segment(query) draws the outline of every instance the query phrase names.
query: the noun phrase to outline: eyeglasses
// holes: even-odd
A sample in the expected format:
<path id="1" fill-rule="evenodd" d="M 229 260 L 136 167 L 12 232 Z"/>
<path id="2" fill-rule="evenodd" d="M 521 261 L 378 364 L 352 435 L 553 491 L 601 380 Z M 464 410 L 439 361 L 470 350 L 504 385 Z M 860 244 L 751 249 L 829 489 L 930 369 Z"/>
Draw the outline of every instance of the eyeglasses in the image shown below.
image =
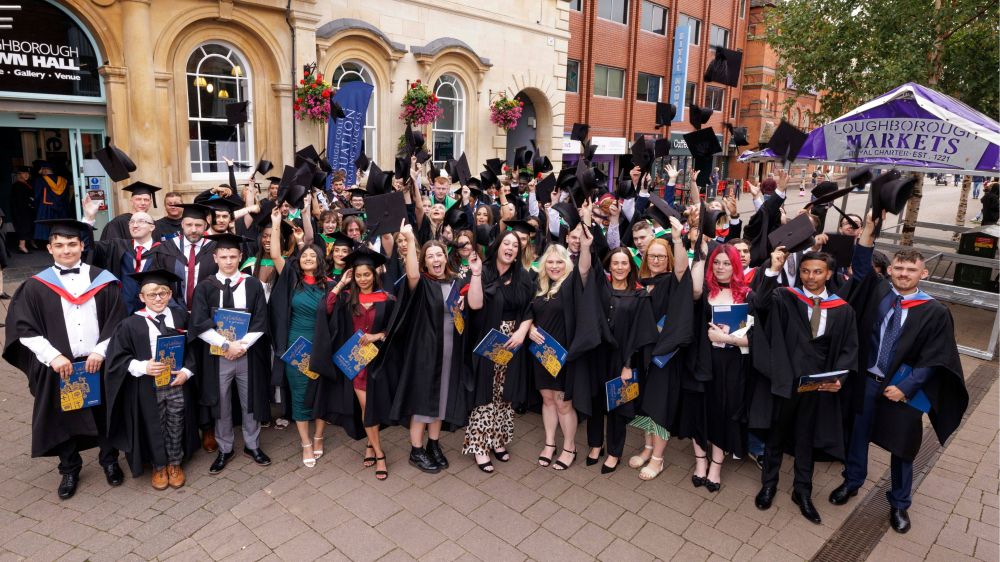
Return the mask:
<path id="1" fill-rule="evenodd" d="M 659 255 L 647 254 L 647 259 L 652 262 L 653 261 L 665 261 L 669 258 L 668 257 L 667 255 Z"/>
<path id="2" fill-rule="evenodd" d="M 146 298 L 154 300 L 161 300 L 166 299 L 170 297 L 172 293 L 169 291 L 159 291 L 154 293 L 142 293 Z"/>
<path id="3" fill-rule="evenodd" d="M 146 224 L 147 225 L 154 225 L 156 224 L 152 221 L 145 220 L 141 219 L 131 219 L 128 224 L 131 226 L 136 225 Z"/>

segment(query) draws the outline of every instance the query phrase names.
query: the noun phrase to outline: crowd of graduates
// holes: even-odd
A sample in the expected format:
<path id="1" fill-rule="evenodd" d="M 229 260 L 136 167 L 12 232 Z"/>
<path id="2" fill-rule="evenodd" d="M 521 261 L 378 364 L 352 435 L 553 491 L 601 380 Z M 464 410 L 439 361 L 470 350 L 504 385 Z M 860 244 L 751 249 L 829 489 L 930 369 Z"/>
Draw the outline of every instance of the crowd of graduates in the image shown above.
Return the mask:
<path id="1" fill-rule="evenodd" d="M 501 469 L 517 432 L 517 412 L 539 411 L 545 428 L 536 463 L 555 470 L 573 470 L 578 457 L 607 474 L 625 464 L 646 481 L 663 473 L 668 439 L 687 439 L 695 462 L 690 484 L 716 493 L 723 485 L 723 462 L 756 462 L 762 473 L 756 507 L 768 510 L 775 496 L 783 454 L 794 455 L 793 499 L 809 521 L 821 522 L 811 496 L 813 460 L 842 461 L 845 481 L 828 499 L 842 505 L 866 482 L 870 441 L 892 452 L 891 523 L 900 532 L 907 531 L 913 459 L 920 445 L 922 413 L 927 411 L 942 443 L 960 422 L 967 400 L 949 310 L 917 287 L 927 273 L 922 255 L 910 249 L 885 257 L 873 247 L 885 212 L 897 213 L 908 177 L 863 171 L 815 186 L 812 203 L 795 216 L 784 213 L 788 174 L 779 171 L 771 194 L 750 183 L 755 212 L 741 217 L 732 194 L 703 199 L 710 167 L 701 166 L 691 186 L 679 190 L 670 165 L 665 193 L 650 192 L 655 146 L 638 141 L 628 173 L 609 179 L 594 164 L 585 126 L 575 126 L 573 137 L 584 145 L 579 162 L 555 172 L 548 159 L 529 146 L 517 150 L 513 162 L 490 160 L 474 175 L 464 156 L 439 167 L 430 161 L 420 134 L 410 131 L 390 173 L 359 155 L 352 186 L 311 147 L 298 152 L 294 165 L 256 185 L 272 168 L 264 161 L 244 180 L 230 161 L 230 181 L 198 195 L 191 204 L 172 191 L 162 197 L 166 215 L 156 221 L 147 211 L 161 189 L 139 181 L 128 185 L 133 209 L 106 224 L 99 241 L 92 238 L 98 203 L 86 200 L 83 221 L 46 221 L 54 265 L 22 284 L 11 302 L 4 358 L 26 373 L 34 399 L 32 456 L 59 456 L 60 498 L 72 497 L 80 480 L 81 450 L 97 446 L 109 485 L 123 482 L 117 451 L 123 451 L 133 477 L 151 468 L 153 488 L 184 485 L 183 462 L 200 447 L 217 454 L 208 472 L 221 473 L 235 455 L 235 425 L 240 425 L 245 456 L 262 466 L 272 462 L 260 446 L 260 427 L 295 427 L 304 467 L 317 470 L 331 425 L 367 445 L 360 461 L 382 481 L 402 456 L 428 474 L 446 470 L 460 452 L 489 474 Z M 74 372 L 74 362 L 103 377 L 101 405 L 67 412 L 60 408 L 60 383 Z M 185 357 L 164 387 L 153 382 L 168 367 L 154 356 L 158 337 L 185 335 Z M 844 214 L 833 202 L 848 190 L 871 182 L 876 205 L 867 217 Z M 359 348 L 378 350 L 352 378 L 334 356 L 360 330 Z M 221 331 L 214 314 L 221 309 L 250 314 L 245 336 L 234 338 Z M 409 452 L 386 450 L 379 431 L 394 424 L 409 428 Z M 562 361 L 542 363 L 528 349 L 554 341 L 567 351 Z M 639 390 L 623 403 L 609 403 L 606 388 L 617 379 Z M 313 345 L 307 363 L 281 360 L 300 337 Z M 462 451 L 445 451 L 441 431 L 463 431 Z M 716 321 L 723 311 L 743 307 L 748 311 L 738 326 Z M 643 433 L 643 448 L 625 452 L 627 426 Z M 494 331 L 502 342 L 488 354 L 474 351 Z M 579 423 L 586 422 L 586 450 L 577 451 Z M 828 210 L 835 209 L 836 227 L 825 233 Z"/>

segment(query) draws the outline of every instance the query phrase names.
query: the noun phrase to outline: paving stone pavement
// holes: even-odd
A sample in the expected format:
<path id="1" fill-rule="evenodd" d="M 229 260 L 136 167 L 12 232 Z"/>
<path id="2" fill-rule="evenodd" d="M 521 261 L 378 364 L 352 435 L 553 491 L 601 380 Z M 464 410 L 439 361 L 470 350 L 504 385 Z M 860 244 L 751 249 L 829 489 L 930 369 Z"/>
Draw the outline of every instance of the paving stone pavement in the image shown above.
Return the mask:
<path id="1" fill-rule="evenodd" d="M 185 465 L 189 483 L 182 489 L 157 492 L 150 487 L 147 474 L 115 488 L 108 487 L 96 462 L 96 450 L 85 452 L 81 486 L 74 498 L 61 502 L 54 493 L 59 480 L 55 459 L 30 459 L 30 399 L 23 374 L 0 362 L 0 421 L 6 428 L 0 438 L 0 561 L 7 560 L 466 560 L 795 560 L 811 558 L 854 508 L 832 506 L 824 499 L 840 482 L 839 465 L 817 463 L 814 496 L 824 524 L 806 523 L 791 500 L 790 458 L 784 464 L 779 494 L 769 512 L 758 511 L 752 503 L 759 486 L 759 472 L 751 462 L 726 460 L 720 493 L 712 494 L 690 484 L 693 457 L 688 442 L 676 440 L 669 444 L 666 469 L 655 481 L 643 482 L 624 463 L 614 474 L 601 476 L 597 466 L 584 467 L 585 431 L 578 431 L 579 460 L 567 471 L 539 468 L 535 461 L 544 439 L 539 415 L 518 416 L 510 463 L 496 463 L 497 473 L 488 476 L 459 454 L 462 433 L 444 434 L 442 442 L 453 466 L 439 475 L 426 475 L 407 465 L 408 436 L 400 427 L 383 432 L 391 476 L 377 483 L 372 470 L 361 467 L 363 442 L 348 442 L 340 431 L 328 431 L 326 454 L 312 470 L 302 466 L 295 429 L 263 429 L 262 446 L 275 462 L 263 468 L 238 455 L 219 476 L 208 475 L 212 455 L 201 452 Z M 876 560 L 939 559 L 997 560 L 998 404 L 995 387 L 977 408 L 914 496 L 914 531 L 904 537 L 888 533 L 871 557 Z M 888 455 L 877 449 L 872 455 L 866 492 L 887 468 Z M 641 449 L 641 434 L 630 432 L 625 456 Z M 963 358 L 967 374 L 982 362 Z"/>

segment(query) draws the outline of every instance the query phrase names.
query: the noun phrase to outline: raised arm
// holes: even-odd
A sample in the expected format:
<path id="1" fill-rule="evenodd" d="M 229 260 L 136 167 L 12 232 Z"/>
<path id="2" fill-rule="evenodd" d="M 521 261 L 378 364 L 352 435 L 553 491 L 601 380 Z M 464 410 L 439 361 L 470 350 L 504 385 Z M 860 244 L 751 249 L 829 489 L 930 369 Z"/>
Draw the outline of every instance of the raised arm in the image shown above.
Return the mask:
<path id="1" fill-rule="evenodd" d="M 282 217 L 280 208 L 276 206 L 271 210 L 271 223 L 270 246 L 269 254 L 274 263 L 277 272 L 280 274 L 284 268 L 285 260 L 281 253 L 281 223 Z"/>
<path id="2" fill-rule="evenodd" d="M 482 308 L 484 304 L 484 295 L 482 283 L 482 272 L 483 264 L 478 253 L 474 251 L 470 254 L 469 261 L 470 273 L 469 290 L 466 298 L 466 302 L 471 310 L 478 310 Z"/>
<path id="3" fill-rule="evenodd" d="M 313 227 L 313 221 L 311 215 L 307 212 L 302 214 L 303 231 L 304 233 L 303 241 L 305 246 L 311 245 L 315 237 L 315 233 Z M 307 193 L 304 197 L 303 201 L 305 210 L 311 208 L 314 197 L 311 193 Z"/>
<path id="4" fill-rule="evenodd" d="M 412 226 L 407 224 L 404 220 L 401 224 L 400 231 L 407 240 L 407 251 L 404 262 L 408 286 L 412 291 L 416 288 L 420 280 L 420 267 L 417 247 L 418 243 L 414 235 Z"/>
<path id="5" fill-rule="evenodd" d="M 674 268 L 675 277 L 680 280 L 688 268 L 688 263 L 687 252 L 685 248 L 681 234 L 683 227 L 676 217 L 669 217 L 671 229 L 671 239 L 673 244 Z"/>

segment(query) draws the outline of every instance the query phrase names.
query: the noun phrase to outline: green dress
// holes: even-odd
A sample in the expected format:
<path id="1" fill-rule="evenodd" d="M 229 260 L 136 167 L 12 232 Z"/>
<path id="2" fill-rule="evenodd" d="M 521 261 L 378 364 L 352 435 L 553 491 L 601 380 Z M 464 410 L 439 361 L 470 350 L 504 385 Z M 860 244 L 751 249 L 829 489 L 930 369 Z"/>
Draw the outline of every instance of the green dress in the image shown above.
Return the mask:
<path id="1" fill-rule="evenodd" d="M 292 298 L 292 306 L 287 345 L 291 346 L 299 336 L 311 341 L 314 337 L 317 309 L 324 297 L 324 291 L 315 285 L 303 284 L 296 289 Z M 305 396 L 309 378 L 290 365 L 286 365 L 285 370 L 291 395 L 292 417 L 293 421 L 309 421 L 313 419 L 312 409 L 304 403 Z"/>

